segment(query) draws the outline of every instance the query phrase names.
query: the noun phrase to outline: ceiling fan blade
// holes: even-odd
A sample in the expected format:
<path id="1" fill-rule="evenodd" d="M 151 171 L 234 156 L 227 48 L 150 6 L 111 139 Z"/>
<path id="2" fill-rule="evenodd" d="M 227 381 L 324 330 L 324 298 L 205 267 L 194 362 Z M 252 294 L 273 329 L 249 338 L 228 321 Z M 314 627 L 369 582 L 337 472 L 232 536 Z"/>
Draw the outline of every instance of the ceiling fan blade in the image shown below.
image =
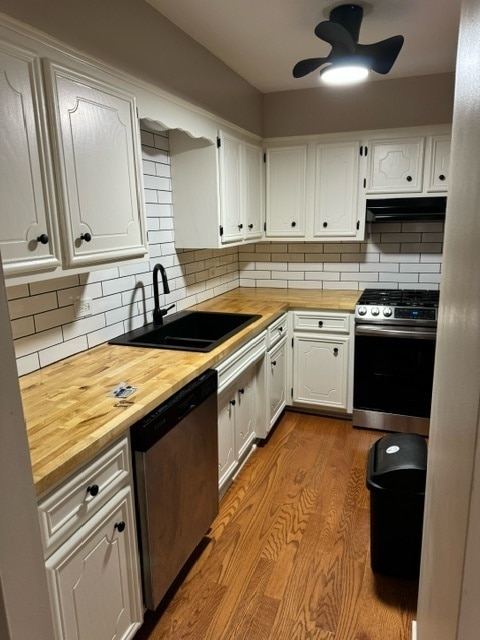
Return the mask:
<path id="1" fill-rule="evenodd" d="M 381 74 L 387 74 L 392 67 L 404 43 L 404 36 L 397 35 L 376 43 L 367 45 L 357 45 L 356 50 L 359 55 L 369 59 L 369 63 L 372 70 Z"/>
<path id="2" fill-rule="evenodd" d="M 319 38 L 332 45 L 335 50 L 335 53 L 341 55 L 352 55 L 355 51 L 355 42 L 349 32 L 340 24 L 330 21 L 323 21 L 316 26 L 315 30 L 315 34 Z"/>
<path id="3" fill-rule="evenodd" d="M 294 67 L 292 72 L 294 77 L 298 78 L 302 77 L 315 70 L 329 60 L 329 57 L 324 58 L 312 58 L 303 60 L 297 63 Z"/>

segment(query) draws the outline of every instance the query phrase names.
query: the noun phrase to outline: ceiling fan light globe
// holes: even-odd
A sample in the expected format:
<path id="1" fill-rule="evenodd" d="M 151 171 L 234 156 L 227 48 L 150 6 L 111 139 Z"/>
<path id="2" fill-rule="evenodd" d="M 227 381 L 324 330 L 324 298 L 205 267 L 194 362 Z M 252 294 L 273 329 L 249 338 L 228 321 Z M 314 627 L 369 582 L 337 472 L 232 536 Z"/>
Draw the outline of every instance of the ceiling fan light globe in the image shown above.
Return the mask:
<path id="1" fill-rule="evenodd" d="M 367 66 L 351 64 L 347 64 L 343 65 L 329 65 L 320 71 L 320 80 L 326 84 L 338 86 L 354 84 L 364 81 L 369 77 L 370 70 Z"/>

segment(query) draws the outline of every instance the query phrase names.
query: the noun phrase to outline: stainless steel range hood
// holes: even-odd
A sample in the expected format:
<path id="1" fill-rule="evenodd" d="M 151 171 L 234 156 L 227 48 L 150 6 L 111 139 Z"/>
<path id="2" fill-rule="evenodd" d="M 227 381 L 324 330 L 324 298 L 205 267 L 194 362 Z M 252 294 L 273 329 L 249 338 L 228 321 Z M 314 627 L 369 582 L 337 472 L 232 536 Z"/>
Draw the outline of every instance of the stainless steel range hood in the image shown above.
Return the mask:
<path id="1" fill-rule="evenodd" d="M 444 196 L 430 196 L 424 197 L 385 198 L 377 199 L 367 199 L 366 208 L 367 222 L 429 221 L 440 221 L 445 219 L 446 204 L 447 198 Z"/>

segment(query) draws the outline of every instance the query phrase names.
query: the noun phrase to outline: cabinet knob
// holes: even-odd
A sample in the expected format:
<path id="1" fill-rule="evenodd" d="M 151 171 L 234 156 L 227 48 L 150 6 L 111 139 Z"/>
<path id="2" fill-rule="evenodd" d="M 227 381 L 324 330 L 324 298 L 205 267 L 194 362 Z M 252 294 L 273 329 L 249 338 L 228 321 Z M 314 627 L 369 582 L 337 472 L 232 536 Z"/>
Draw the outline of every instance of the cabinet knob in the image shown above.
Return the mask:
<path id="1" fill-rule="evenodd" d="M 243 225 L 241 222 L 238 226 L 239 230 L 243 229 Z"/>
<path id="2" fill-rule="evenodd" d="M 87 232 L 88 233 L 82 234 L 81 233 L 80 239 L 85 241 L 86 242 L 90 242 L 92 238 L 91 234 Z"/>
<path id="3" fill-rule="evenodd" d="M 248 226 L 248 227 L 250 230 L 253 229 L 254 226 L 251 222 Z"/>
<path id="4" fill-rule="evenodd" d="M 333 351 L 334 356 L 338 356 L 339 350 L 338 348 L 334 348 Z"/>
<path id="5" fill-rule="evenodd" d="M 230 400 L 230 404 L 233 406 L 235 406 L 236 402 L 235 399 L 231 399 L 233 400 Z"/>
<path id="6" fill-rule="evenodd" d="M 271 362 L 272 366 L 276 366 L 277 362 L 275 360 Z"/>
<path id="7" fill-rule="evenodd" d="M 96 484 L 94 484 L 87 487 L 87 493 L 94 497 L 99 493 L 99 486 Z"/>
<path id="8" fill-rule="evenodd" d="M 446 176 L 444 174 L 440 174 L 439 176 L 439 180 L 444 181 L 446 180 Z"/>
<path id="9" fill-rule="evenodd" d="M 47 234 L 44 233 L 42 234 L 36 238 L 37 242 L 38 242 L 44 245 L 48 244 L 49 240 L 49 238 Z"/>
<path id="10" fill-rule="evenodd" d="M 322 328 L 324 323 L 322 322 L 324 321 L 320 320 L 318 322 L 318 327 L 321 328 Z"/>
<path id="11" fill-rule="evenodd" d="M 294 221 L 291 222 L 291 227 L 295 227 L 296 226 L 296 222 Z"/>
<path id="12" fill-rule="evenodd" d="M 126 526 L 125 522 L 123 521 L 119 521 L 121 522 L 115 523 L 114 528 L 118 530 L 119 533 L 121 533 L 125 530 Z"/>
<path id="13" fill-rule="evenodd" d="M 278 330 L 281 334 L 283 330 L 283 327 L 278 327 Z"/>
<path id="14" fill-rule="evenodd" d="M 406 178 L 407 182 L 411 182 L 413 178 L 411 177 L 413 176 L 408 175 Z"/>
<path id="15" fill-rule="evenodd" d="M 323 226 L 325 229 L 328 225 L 328 224 L 325 220 L 325 222 L 323 222 Z"/>
<path id="16" fill-rule="evenodd" d="M 240 388 L 238 391 L 239 393 L 243 395 L 245 392 L 244 388 Z"/>

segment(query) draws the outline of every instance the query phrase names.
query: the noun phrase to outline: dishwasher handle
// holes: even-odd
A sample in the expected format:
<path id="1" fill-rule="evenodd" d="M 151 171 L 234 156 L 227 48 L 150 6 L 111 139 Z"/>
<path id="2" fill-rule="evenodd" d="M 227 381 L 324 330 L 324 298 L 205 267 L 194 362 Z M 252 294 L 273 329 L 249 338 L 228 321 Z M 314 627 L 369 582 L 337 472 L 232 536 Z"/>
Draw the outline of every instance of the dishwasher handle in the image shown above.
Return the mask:
<path id="1" fill-rule="evenodd" d="M 145 452 L 150 448 L 209 397 L 217 392 L 218 384 L 218 375 L 216 370 L 208 370 L 185 386 L 147 415 L 131 427 L 131 438 L 133 451 Z"/>

